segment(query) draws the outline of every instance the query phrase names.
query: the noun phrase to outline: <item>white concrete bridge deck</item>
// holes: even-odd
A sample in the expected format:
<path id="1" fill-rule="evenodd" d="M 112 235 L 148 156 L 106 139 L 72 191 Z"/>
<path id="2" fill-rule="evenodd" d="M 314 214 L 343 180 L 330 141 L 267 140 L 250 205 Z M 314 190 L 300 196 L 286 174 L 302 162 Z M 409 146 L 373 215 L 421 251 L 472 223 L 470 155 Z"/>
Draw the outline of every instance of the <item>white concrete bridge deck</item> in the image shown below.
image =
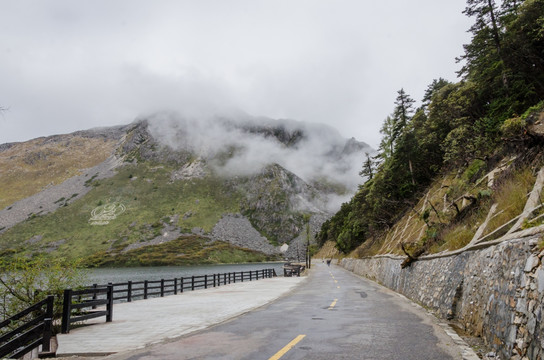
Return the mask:
<path id="1" fill-rule="evenodd" d="M 262 306 L 289 292 L 307 278 L 304 277 L 277 277 L 255 281 L 231 284 L 209 289 L 186 292 L 181 294 L 126 303 L 115 304 L 113 310 L 113 322 L 106 323 L 104 317 L 89 321 L 92 325 L 71 329 L 69 334 L 57 335 L 58 345 L 57 356 L 85 355 L 87 356 L 104 355 L 142 348 L 148 345 L 184 335 L 230 319 Z"/>

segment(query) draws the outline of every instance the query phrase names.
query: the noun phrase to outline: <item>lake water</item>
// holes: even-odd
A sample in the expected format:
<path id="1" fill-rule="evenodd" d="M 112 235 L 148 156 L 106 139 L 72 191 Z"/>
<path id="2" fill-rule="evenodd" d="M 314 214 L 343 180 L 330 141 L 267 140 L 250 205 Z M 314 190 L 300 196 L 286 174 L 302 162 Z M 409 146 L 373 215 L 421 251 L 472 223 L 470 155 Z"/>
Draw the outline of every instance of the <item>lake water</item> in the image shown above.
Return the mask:
<path id="1" fill-rule="evenodd" d="M 191 266 L 173 266 L 151 267 L 106 268 L 86 269 L 88 285 L 95 284 L 119 283 L 130 281 L 157 280 L 204 275 L 208 275 L 222 273 L 259 270 L 273 268 L 278 276 L 283 276 L 283 262 L 275 263 L 228 264 Z"/>

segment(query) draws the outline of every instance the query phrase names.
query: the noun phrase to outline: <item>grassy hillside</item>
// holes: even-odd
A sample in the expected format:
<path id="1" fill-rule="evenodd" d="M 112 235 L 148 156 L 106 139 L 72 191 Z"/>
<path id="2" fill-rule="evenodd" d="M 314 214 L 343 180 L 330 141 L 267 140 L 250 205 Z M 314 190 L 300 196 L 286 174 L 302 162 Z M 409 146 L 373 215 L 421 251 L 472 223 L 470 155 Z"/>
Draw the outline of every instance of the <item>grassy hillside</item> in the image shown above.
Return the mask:
<path id="1" fill-rule="evenodd" d="M 114 248 L 123 248 L 131 244 L 140 242 L 144 243 L 160 237 L 169 225 L 175 225 L 188 234 L 195 227 L 199 227 L 205 232 L 209 232 L 222 214 L 239 212 L 240 195 L 218 177 L 172 181 L 171 176 L 172 170 L 164 165 L 158 165 L 148 162 L 137 165 L 127 165 L 119 169 L 114 177 L 98 181 L 94 180 L 87 182 L 93 188 L 84 198 L 59 208 L 56 212 L 42 216 L 31 216 L 24 222 L 6 231 L 2 236 L 1 250 L 5 253 L 21 252 L 31 254 L 55 252 L 56 256 L 71 258 L 85 257 Z M 91 220 L 93 210 L 108 204 L 122 204 L 125 210 L 105 225 L 93 225 Z"/>
<path id="2" fill-rule="evenodd" d="M 51 138 L 41 138 L 21 143 L 17 143 L 6 150 L 0 152 L 0 202 L 0 210 L 16 201 L 32 195 L 40 191 L 46 186 L 58 184 L 71 177 L 80 174 L 80 169 L 90 168 L 100 163 L 112 154 L 116 141 L 98 138 L 87 138 L 79 136 L 56 136 L 53 142 Z"/>

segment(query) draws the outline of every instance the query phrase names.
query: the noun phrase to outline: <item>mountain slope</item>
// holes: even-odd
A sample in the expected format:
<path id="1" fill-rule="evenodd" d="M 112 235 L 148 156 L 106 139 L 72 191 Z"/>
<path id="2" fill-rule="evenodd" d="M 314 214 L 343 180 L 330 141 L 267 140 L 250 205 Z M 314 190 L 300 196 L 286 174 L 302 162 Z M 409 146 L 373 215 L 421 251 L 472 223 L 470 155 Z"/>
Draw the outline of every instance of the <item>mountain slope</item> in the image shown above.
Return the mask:
<path id="1" fill-rule="evenodd" d="M 353 190 L 349 188 L 354 170 L 349 167 L 349 157 L 360 159 L 362 150 L 370 151 L 364 144 L 355 142 L 355 148 L 345 151 L 347 140 L 339 138 L 327 145 L 302 123 L 289 122 L 289 130 L 283 122 L 268 121 L 264 126 L 255 120 L 233 121 L 218 120 L 220 129 L 206 138 L 200 133 L 199 144 L 187 140 L 191 127 L 180 120 L 173 124 L 169 114 L 170 128 L 158 127 L 153 118 L 136 122 L 130 125 L 41 139 L 42 143 L 66 146 L 62 156 L 46 158 L 53 167 L 72 169 L 66 164 L 95 165 L 86 169 L 76 169 L 80 174 L 45 189 L 29 180 L 25 194 L 34 194 L 13 203 L 0 211 L 0 250 L 4 255 L 21 254 L 87 258 L 90 265 L 158 264 L 161 253 L 165 263 L 194 263 L 199 256 L 202 261 L 226 261 L 227 257 L 240 258 L 229 249 L 228 255 L 210 255 L 206 248 L 224 249 L 211 244 L 226 242 L 246 253 L 243 257 L 264 260 L 263 256 L 279 256 L 279 244 L 292 242 L 304 229 L 304 214 L 313 214 L 312 227 L 314 233 L 331 212 L 339 196 L 349 196 Z M 16 158 L 5 153 L 27 147 L 29 152 L 44 152 L 35 142 L 4 145 L 0 154 L 4 155 L 2 166 L 13 169 Z M 316 170 L 301 157 L 310 154 L 312 142 L 321 143 L 328 152 L 314 156 Z M 77 142 L 87 152 L 104 144 L 88 163 L 81 161 L 82 153 L 74 149 L 72 158 L 70 146 Z M 167 243 L 178 244 L 175 248 L 182 249 L 184 243 L 191 243 L 192 254 L 165 255 Z M 340 163 L 345 167 L 344 181 L 339 173 L 336 178 L 324 178 L 322 170 Z M 303 179 L 285 167 L 304 164 Z M 171 143 L 160 131 L 170 134 L 177 132 L 176 143 Z M 47 167 L 35 170 L 37 174 L 48 174 Z M 260 148 L 259 157 L 248 158 Z M 188 139 L 195 140 L 197 136 L 193 133 Z M 6 179 L 2 172 L 0 184 Z"/>

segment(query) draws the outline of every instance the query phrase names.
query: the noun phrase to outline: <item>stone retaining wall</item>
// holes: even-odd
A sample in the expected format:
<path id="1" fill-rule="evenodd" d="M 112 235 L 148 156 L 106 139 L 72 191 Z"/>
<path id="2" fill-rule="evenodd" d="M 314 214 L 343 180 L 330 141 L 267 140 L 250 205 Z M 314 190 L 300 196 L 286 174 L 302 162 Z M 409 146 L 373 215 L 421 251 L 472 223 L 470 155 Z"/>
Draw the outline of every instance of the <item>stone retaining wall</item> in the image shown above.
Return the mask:
<path id="1" fill-rule="evenodd" d="M 395 291 L 432 310 L 442 317 L 456 323 L 469 334 L 482 337 L 489 346 L 495 349 L 502 359 L 544 359 L 544 325 L 542 321 L 542 313 L 544 309 L 544 268 L 542 264 L 544 251 L 540 251 L 538 246 L 540 235 L 527 238 L 509 241 L 483 249 L 464 252 L 460 254 L 416 261 L 406 269 L 399 267 L 404 258 L 383 256 L 361 259 L 343 259 L 339 264 L 349 270 L 373 280 Z"/>

